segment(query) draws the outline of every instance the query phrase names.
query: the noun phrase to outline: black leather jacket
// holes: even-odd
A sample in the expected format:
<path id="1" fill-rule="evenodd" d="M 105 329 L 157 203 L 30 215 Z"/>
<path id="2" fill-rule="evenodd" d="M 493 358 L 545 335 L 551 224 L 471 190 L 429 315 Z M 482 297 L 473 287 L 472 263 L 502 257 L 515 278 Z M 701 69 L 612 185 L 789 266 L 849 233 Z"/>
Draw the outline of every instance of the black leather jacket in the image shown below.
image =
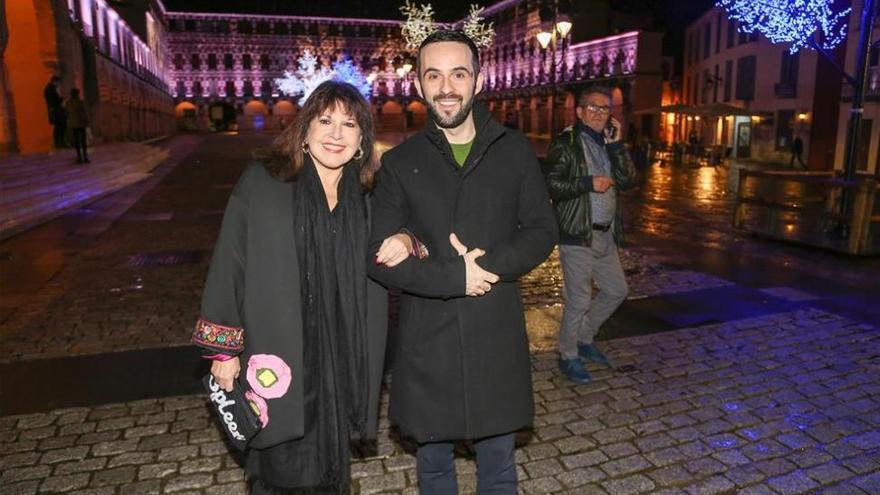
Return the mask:
<path id="1" fill-rule="evenodd" d="M 573 237 L 581 240 L 584 245 L 590 246 L 592 231 L 590 193 L 593 189 L 593 183 L 576 130 L 570 127 L 554 138 L 550 145 L 543 167 L 545 178 L 555 211 L 560 230 L 564 237 Z M 621 141 L 606 145 L 611 164 L 611 173 L 615 188 L 618 192 L 634 186 L 636 173 L 631 157 Z M 613 228 L 615 239 L 618 245 L 622 244 L 623 240 L 619 202 L 617 203 Z"/>

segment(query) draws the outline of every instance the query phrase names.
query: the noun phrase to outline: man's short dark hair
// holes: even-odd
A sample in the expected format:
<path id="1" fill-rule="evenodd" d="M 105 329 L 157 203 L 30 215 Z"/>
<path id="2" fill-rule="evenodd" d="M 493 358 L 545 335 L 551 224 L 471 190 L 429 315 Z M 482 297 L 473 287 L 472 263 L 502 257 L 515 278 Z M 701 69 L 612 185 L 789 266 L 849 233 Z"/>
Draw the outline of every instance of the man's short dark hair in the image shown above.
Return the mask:
<path id="1" fill-rule="evenodd" d="M 578 96 L 577 103 L 578 106 L 583 106 L 585 103 L 587 97 L 591 94 L 599 94 L 603 95 L 607 97 L 613 101 L 613 92 L 611 88 L 605 85 L 599 84 L 591 84 L 581 91 Z"/>
<path id="2" fill-rule="evenodd" d="M 474 43 L 464 32 L 455 30 L 437 30 L 427 36 L 420 46 L 417 57 L 417 74 L 421 77 L 421 52 L 427 46 L 434 43 L 445 42 L 455 42 L 465 44 L 471 52 L 472 56 L 472 61 L 474 73 L 474 77 L 478 76 L 480 70 L 479 51 L 477 47 Z"/>

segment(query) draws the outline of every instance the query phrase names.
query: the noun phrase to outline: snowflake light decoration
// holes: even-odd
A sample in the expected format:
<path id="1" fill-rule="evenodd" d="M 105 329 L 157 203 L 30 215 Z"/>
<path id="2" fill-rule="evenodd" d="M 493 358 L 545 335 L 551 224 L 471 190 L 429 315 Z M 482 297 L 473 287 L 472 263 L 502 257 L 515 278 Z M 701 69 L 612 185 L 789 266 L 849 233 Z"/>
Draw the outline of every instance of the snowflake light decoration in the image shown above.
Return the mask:
<path id="1" fill-rule="evenodd" d="M 483 23 L 483 19 L 480 14 L 485 10 L 477 5 L 472 4 L 470 7 L 470 12 L 463 26 L 463 31 L 475 44 L 478 48 L 487 48 L 491 46 L 494 40 L 495 32 L 491 22 L 487 25 Z"/>
<path id="2" fill-rule="evenodd" d="M 852 10 L 849 8 L 836 12 L 832 9 L 832 0 L 718 0 L 716 5 L 727 10 L 729 17 L 739 21 L 744 32 L 751 33 L 758 31 L 774 43 L 791 43 L 790 52 L 794 53 L 805 47 L 816 47 L 826 50 L 831 50 L 845 39 L 847 24 L 846 20 Z"/>
<path id="3" fill-rule="evenodd" d="M 372 91 L 371 85 L 364 74 L 354 65 L 350 59 L 345 59 L 333 63 L 332 69 L 325 66 L 318 67 L 318 58 L 307 50 L 298 60 L 299 67 L 295 72 L 285 71 L 283 77 L 275 79 L 275 83 L 280 92 L 288 96 L 301 95 L 297 102 L 299 106 L 303 106 L 305 102 L 314 90 L 322 83 L 329 80 L 338 80 L 354 85 L 366 99 L 370 98 Z"/>
<path id="4" fill-rule="evenodd" d="M 400 7 L 400 11 L 405 15 L 406 19 L 402 24 L 402 35 L 406 43 L 406 48 L 412 50 L 417 49 L 428 36 L 437 29 L 436 25 L 433 18 L 433 7 L 429 4 L 418 6 L 409 0 L 407 0 L 404 6 Z"/>

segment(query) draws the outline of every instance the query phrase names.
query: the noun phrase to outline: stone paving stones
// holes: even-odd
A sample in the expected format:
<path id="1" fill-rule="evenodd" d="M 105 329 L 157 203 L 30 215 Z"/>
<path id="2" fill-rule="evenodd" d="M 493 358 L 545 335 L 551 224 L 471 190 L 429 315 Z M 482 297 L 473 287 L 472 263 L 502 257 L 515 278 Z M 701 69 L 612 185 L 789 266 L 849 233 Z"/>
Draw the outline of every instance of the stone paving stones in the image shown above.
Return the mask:
<path id="1" fill-rule="evenodd" d="M 873 327 L 856 325 L 832 314 L 810 309 L 659 334 L 608 341 L 608 352 L 615 360 L 635 367 L 626 373 L 609 372 L 589 385 L 572 385 L 559 377 L 553 352 L 533 354 L 537 414 L 533 431 L 518 436 L 517 461 L 522 493 L 621 494 L 792 494 L 807 493 L 880 494 L 880 461 L 876 431 L 880 405 L 876 394 L 879 377 L 872 374 L 849 387 L 871 391 L 834 396 L 834 414 L 797 398 L 807 384 L 846 380 L 852 374 L 866 375 L 871 365 L 855 358 L 866 344 L 876 346 L 880 337 Z M 229 451 L 200 395 L 79 408 L 0 418 L 0 493 L 74 492 L 119 494 L 158 493 L 246 494 L 240 455 Z M 380 438 L 372 456 L 355 458 L 352 468 L 355 493 L 416 494 L 413 450 L 392 440 L 385 395 L 383 399 Z M 457 463 L 462 494 L 475 492 L 475 468 L 472 453 L 460 448 Z M 755 366 L 773 354 L 777 347 L 766 343 L 770 339 L 796 347 L 789 366 Z M 798 359 L 818 361 L 822 366 L 797 367 Z M 669 367 L 676 362 L 684 373 L 656 373 Z M 754 383 L 775 383 L 772 388 L 750 389 Z M 719 334 L 730 339 L 729 349 L 719 345 Z M 619 407 L 621 401 L 632 401 L 636 407 Z"/>

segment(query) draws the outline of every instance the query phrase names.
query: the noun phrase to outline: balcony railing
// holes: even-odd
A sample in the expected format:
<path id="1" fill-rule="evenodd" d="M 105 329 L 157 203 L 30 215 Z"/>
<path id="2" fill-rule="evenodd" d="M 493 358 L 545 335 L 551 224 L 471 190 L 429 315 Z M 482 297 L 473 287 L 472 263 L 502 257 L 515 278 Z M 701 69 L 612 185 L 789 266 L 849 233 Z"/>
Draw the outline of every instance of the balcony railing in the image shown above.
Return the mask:
<path id="1" fill-rule="evenodd" d="M 782 82 L 774 84 L 774 93 L 777 98 L 796 98 L 797 94 L 797 87 L 795 83 L 785 82 Z"/>

